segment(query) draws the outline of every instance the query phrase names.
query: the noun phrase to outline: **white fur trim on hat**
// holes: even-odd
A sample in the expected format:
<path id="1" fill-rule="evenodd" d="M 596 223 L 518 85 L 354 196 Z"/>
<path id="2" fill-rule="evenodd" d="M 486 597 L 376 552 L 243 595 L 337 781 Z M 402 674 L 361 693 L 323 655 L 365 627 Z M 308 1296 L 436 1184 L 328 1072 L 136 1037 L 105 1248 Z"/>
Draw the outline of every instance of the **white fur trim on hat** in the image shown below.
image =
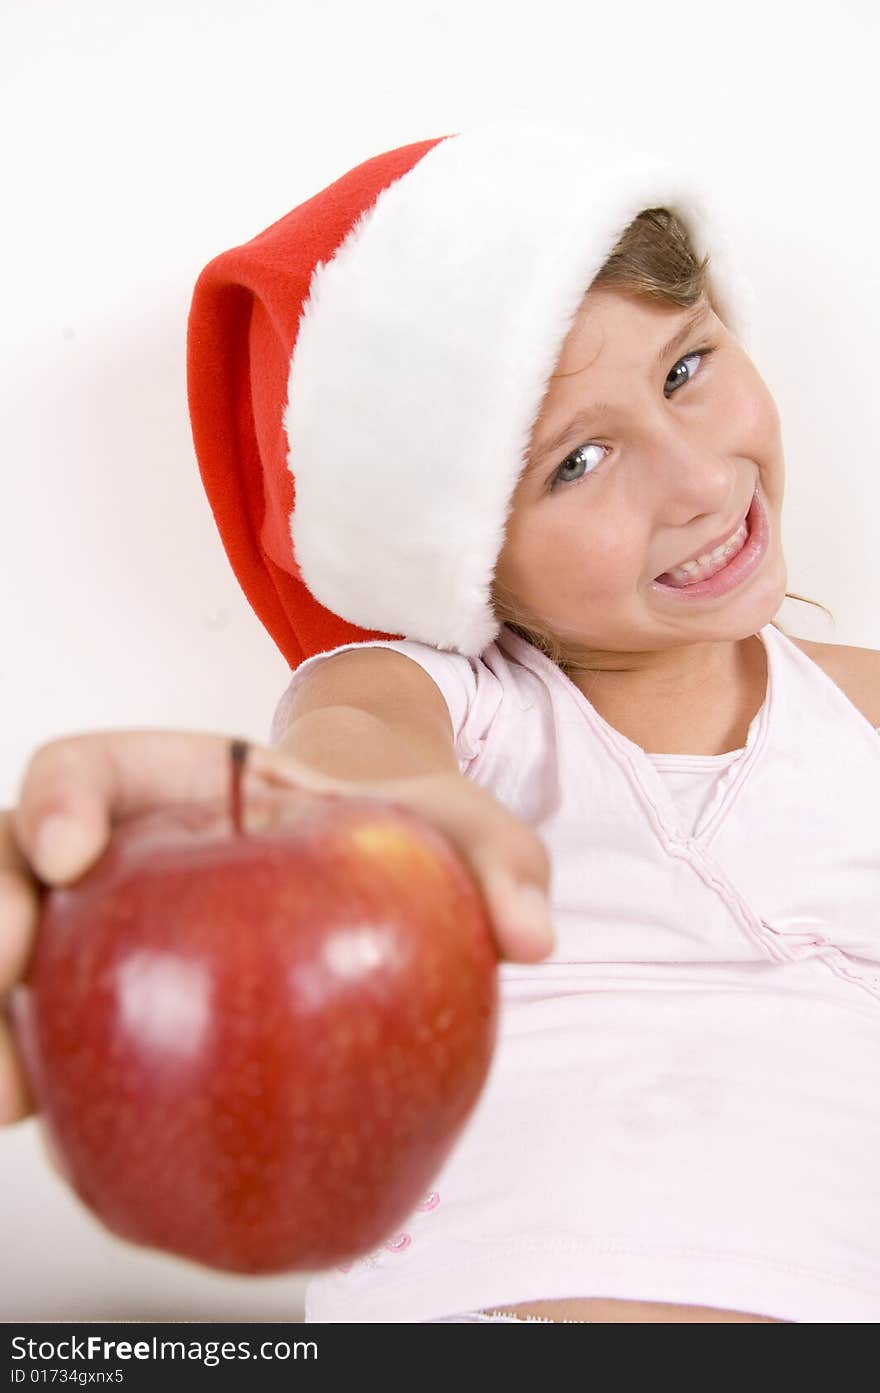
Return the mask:
<path id="1" fill-rule="evenodd" d="M 284 420 L 296 492 L 290 532 L 303 581 L 321 604 L 356 625 L 476 656 L 500 633 L 489 591 L 514 490 L 526 460 L 530 436 L 565 338 L 588 286 L 629 222 L 645 207 L 666 206 L 683 219 L 698 258 L 710 252 L 709 293 L 729 329 L 746 343 L 753 293 L 730 259 L 725 238 L 695 190 L 667 166 L 570 125 L 524 119 L 496 121 L 441 140 L 359 217 L 331 260 L 315 267 L 292 358 Z"/>

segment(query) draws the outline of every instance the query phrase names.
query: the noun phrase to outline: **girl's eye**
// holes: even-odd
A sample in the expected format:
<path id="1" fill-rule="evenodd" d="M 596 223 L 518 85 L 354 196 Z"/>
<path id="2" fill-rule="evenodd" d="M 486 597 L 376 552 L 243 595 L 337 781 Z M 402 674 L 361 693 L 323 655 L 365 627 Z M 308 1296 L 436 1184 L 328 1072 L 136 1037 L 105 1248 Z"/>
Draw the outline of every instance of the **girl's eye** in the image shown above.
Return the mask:
<path id="1" fill-rule="evenodd" d="M 582 474 L 575 478 L 565 477 L 563 472 L 570 467 L 577 468 L 585 452 L 591 450 L 601 451 L 600 460 L 604 457 L 606 447 L 594 442 L 589 442 L 581 445 L 565 459 L 552 476 L 548 492 L 552 492 L 559 484 L 568 484 L 580 482 L 594 473 L 599 463 L 586 474 Z M 715 350 L 715 344 L 694 350 L 676 363 L 666 380 L 667 387 L 672 384 L 667 395 L 672 396 L 681 386 L 690 382 L 694 376 L 694 369 L 681 373 L 683 366 L 694 360 L 701 360 L 710 356 Z"/>
<path id="2" fill-rule="evenodd" d="M 675 365 L 667 378 L 667 384 L 676 377 L 683 364 L 687 363 L 694 359 L 702 359 L 709 356 L 714 350 L 714 347 L 709 346 L 695 350 L 681 359 Z M 692 371 L 685 376 L 677 378 L 673 393 L 683 383 L 690 381 L 694 375 Z"/>
<path id="3" fill-rule="evenodd" d="M 588 475 L 581 475 L 577 478 L 566 478 L 563 472 L 570 466 L 577 467 L 585 453 L 592 450 L 601 452 L 600 458 L 604 458 L 605 447 L 591 442 L 580 446 L 566 458 L 558 468 L 553 477 L 550 486 L 550 492 L 560 484 L 578 482 Z"/>

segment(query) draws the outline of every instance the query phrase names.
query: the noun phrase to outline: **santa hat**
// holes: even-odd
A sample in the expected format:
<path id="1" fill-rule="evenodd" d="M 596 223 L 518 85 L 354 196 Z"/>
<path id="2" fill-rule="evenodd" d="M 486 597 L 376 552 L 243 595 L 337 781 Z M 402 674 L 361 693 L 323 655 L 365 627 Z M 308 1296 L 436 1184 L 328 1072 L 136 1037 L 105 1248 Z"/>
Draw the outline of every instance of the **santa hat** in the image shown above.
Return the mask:
<path id="1" fill-rule="evenodd" d="M 190 416 L 199 469 L 224 546 L 247 598 L 292 668 L 313 654 L 367 638 L 409 638 L 474 657 L 499 635 L 490 588 L 514 492 L 551 374 L 586 289 L 633 218 L 646 207 L 666 206 L 682 220 L 696 256 L 709 254 L 709 296 L 725 324 L 747 347 L 754 296 L 695 180 L 592 129 L 515 117 L 404 146 L 365 161 L 249 241 L 212 259 L 196 282 L 188 325 L 187 364 Z"/>

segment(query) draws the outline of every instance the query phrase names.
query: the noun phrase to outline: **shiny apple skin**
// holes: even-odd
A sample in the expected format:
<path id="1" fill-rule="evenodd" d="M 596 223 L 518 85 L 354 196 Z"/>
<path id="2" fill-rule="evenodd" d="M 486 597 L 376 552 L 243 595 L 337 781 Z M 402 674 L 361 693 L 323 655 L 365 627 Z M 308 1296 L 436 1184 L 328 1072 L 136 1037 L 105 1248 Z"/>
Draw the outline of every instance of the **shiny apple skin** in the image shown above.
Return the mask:
<path id="1" fill-rule="evenodd" d="M 488 1075 L 497 1032 L 497 955 L 486 906 L 472 875 L 444 837 L 408 810 L 382 801 L 311 795 L 287 825 L 235 835 L 222 808 L 199 804 L 136 817 L 118 826 L 101 859 L 72 887 L 47 890 L 27 977 L 13 1000 L 13 1021 L 48 1146 L 78 1197 L 117 1235 L 212 1267 L 246 1273 L 318 1270 L 363 1254 L 390 1236 L 423 1198 L 472 1112 Z"/>

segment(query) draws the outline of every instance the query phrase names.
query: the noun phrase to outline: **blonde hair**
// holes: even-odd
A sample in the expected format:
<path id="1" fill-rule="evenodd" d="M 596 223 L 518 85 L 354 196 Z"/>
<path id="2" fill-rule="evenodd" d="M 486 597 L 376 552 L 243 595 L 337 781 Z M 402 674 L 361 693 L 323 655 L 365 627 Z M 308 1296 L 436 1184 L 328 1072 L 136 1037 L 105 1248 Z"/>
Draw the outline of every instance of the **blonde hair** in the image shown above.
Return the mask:
<path id="1" fill-rule="evenodd" d="M 673 213 L 664 208 L 651 208 L 642 211 L 627 227 L 592 283 L 591 287 L 624 292 L 690 309 L 708 292 L 706 271 L 709 255 L 698 262 L 689 243 L 686 229 Z M 548 629 L 539 616 L 530 611 L 499 581 L 493 580 L 491 593 L 496 618 L 538 649 L 557 665 L 568 671 L 594 671 L 587 664 L 594 650 L 565 641 Z M 786 597 L 819 607 L 833 619 L 826 607 L 804 596 L 785 591 Z M 775 619 L 771 624 L 787 636 L 789 632 Z"/>

